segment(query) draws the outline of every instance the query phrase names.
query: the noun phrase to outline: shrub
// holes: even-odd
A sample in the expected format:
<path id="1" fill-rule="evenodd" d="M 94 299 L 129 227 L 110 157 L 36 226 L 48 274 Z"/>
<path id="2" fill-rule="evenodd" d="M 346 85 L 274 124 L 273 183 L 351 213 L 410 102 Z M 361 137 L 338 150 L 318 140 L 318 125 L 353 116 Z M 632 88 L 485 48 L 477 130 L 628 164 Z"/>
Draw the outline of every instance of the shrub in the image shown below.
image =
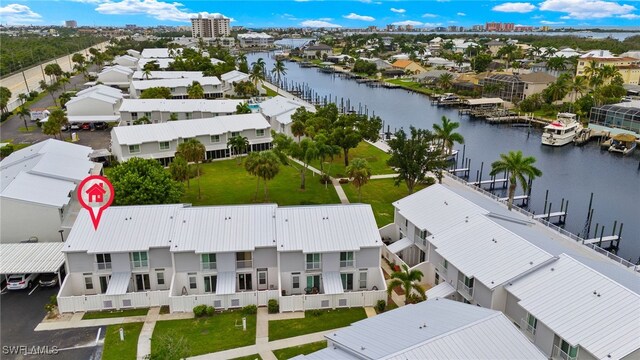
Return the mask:
<path id="1" fill-rule="evenodd" d="M 204 305 L 198 305 L 193 308 L 194 315 L 196 318 L 201 317 L 202 317 L 206 314 L 207 306 L 203 304 Z"/>
<path id="2" fill-rule="evenodd" d="M 345 184 L 349 183 L 349 179 L 345 178 L 341 178 L 339 181 L 340 184 Z"/>
<path id="3" fill-rule="evenodd" d="M 257 314 L 257 306 L 255 305 L 248 305 L 242 308 L 242 313 L 245 315 L 250 315 Z"/>
<path id="4" fill-rule="evenodd" d="M 32 100 L 36 98 L 39 94 L 39 92 L 35 90 L 30 92 L 29 93 L 29 100 Z"/>
<path id="5" fill-rule="evenodd" d="M 58 305 L 57 300 L 57 296 L 55 295 L 51 295 L 49 299 L 49 303 L 55 306 L 57 306 Z"/>
<path id="6" fill-rule="evenodd" d="M 385 300 L 378 300 L 376 303 L 375 308 L 378 313 L 380 313 L 384 312 L 386 305 L 386 304 Z"/>
<path id="7" fill-rule="evenodd" d="M 329 175 L 325 174 L 322 174 L 320 177 L 320 183 L 324 185 L 329 184 L 331 183 L 331 179 Z"/>
<path id="8" fill-rule="evenodd" d="M 268 313 L 272 314 L 277 313 L 279 313 L 279 306 L 278 301 L 274 299 L 270 299 L 268 302 Z"/>
<path id="9" fill-rule="evenodd" d="M 2 113 L 2 115 L 0 117 L 0 122 L 3 122 L 10 118 L 13 114 L 13 112 L 4 112 L 6 113 Z"/>
<path id="10" fill-rule="evenodd" d="M 309 310 L 309 314 L 313 316 L 318 317 L 322 315 L 324 313 L 320 310 L 314 309 L 316 310 Z"/>
<path id="11" fill-rule="evenodd" d="M 14 148 L 12 144 L 8 144 L 0 148 L 0 157 L 5 157 L 11 154 L 14 150 Z"/>
<path id="12" fill-rule="evenodd" d="M 215 308 L 212 306 L 207 306 L 206 309 L 206 315 L 209 316 L 213 316 L 215 313 Z"/>

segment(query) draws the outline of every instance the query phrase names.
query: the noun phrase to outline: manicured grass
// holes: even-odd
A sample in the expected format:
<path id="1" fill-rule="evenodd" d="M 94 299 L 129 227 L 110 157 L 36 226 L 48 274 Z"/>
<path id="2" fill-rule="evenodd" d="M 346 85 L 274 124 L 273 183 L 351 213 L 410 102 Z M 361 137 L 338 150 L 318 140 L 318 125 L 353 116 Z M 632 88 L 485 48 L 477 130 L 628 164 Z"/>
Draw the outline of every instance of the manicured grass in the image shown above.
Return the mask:
<path id="1" fill-rule="evenodd" d="M 252 354 L 254 355 L 250 355 L 242 357 L 234 358 L 230 360 L 262 360 L 261 356 L 258 354 Z"/>
<path id="2" fill-rule="evenodd" d="M 378 226 L 381 227 L 393 222 L 394 210 L 392 203 L 400 199 L 409 195 L 406 185 L 402 182 L 397 186 L 394 185 L 395 179 L 377 179 L 370 181 L 362 187 L 362 203 L 366 203 L 371 204 Z M 357 189 L 352 183 L 341 185 L 351 203 L 355 203 L 359 202 L 358 193 Z M 425 187 L 424 185 L 419 185 L 413 190 L 417 192 Z"/>
<path id="3" fill-rule="evenodd" d="M 119 317 L 142 316 L 146 316 L 150 308 L 141 308 L 139 309 L 118 310 L 110 311 L 101 311 L 89 312 L 85 313 L 82 319 L 84 320 L 93 319 L 114 318 Z"/>
<path id="4" fill-rule="evenodd" d="M 18 128 L 18 131 L 23 133 L 30 132 L 31 132 L 37 129 L 37 125 L 33 124 L 33 125 L 28 127 L 28 131 L 26 127 L 22 126 Z"/>
<path id="5" fill-rule="evenodd" d="M 394 173 L 394 170 L 390 167 L 386 163 L 390 156 L 390 155 L 370 144 L 363 141 L 355 148 L 349 150 L 349 159 L 360 158 L 366 159 L 371 167 L 373 175 L 382 174 L 389 174 Z M 344 157 L 341 152 L 339 155 L 334 156 L 333 160 L 327 158 L 324 165 L 329 174 L 334 177 L 345 177 Z M 320 161 L 316 160 L 310 165 L 320 170 Z"/>
<path id="6" fill-rule="evenodd" d="M 286 348 L 272 351 L 278 360 L 283 360 L 290 359 L 296 356 L 309 354 L 325 348 L 327 347 L 327 340 L 321 341 L 293 347 Z"/>
<path id="7" fill-rule="evenodd" d="M 204 318 L 194 319 L 159 321 L 156 324 L 152 337 L 152 353 L 156 350 L 157 343 L 153 340 L 167 334 L 174 334 L 171 336 L 183 336 L 188 344 L 189 356 L 193 356 L 235 348 L 247 346 L 255 344 L 256 328 L 256 315 L 243 315 L 240 311 L 234 312 L 225 312 Z M 242 328 L 235 326 L 236 321 L 240 321 L 242 317 L 247 317 L 247 330 L 243 332 Z"/>
<path id="8" fill-rule="evenodd" d="M 266 92 L 266 96 L 271 97 L 279 95 L 277 93 L 277 92 L 263 85 L 262 87 Z"/>
<path id="9" fill-rule="evenodd" d="M 320 310 L 311 310 L 305 312 L 305 318 L 299 319 L 278 320 L 269 322 L 269 341 L 287 338 L 328 330 L 347 326 L 354 322 L 367 318 L 364 308 L 350 308 L 348 309 Z"/>
<path id="10" fill-rule="evenodd" d="M 144 323 L 142 322 L 138 322 L 136 323 L 127 323 L 107 326 L 105 335 L 104 346 L 104 350 L 102 356 L 102 360 L 119 360 L 136 359 L 138 338 Z M 124 341 L 120 341 L 119 329 L 123 327 L 124 333 Z"/>
<path id="11" fill-rule="evenodd" d="M 383 81 L 390 83 L 398 85 L 404 88 L 410 89 L 413 90 L 426 94 L 432 94 L 436 92 L 434 90 L 425 87 L 421 84 L 417 82 L 415 82 L 409 79 L 405 79 L 402 78 L 398 79 L 386 79 Z"/>
<path id="12" fill-rule="evenodd" d="M 191 179 L 190 189 L 187 189 L 181 201 L 195 205 L 218 205 L 256 203 L 264 202 L 264 184 L 261 180 L 257 200 L 255 198 L 257 178 L 247 173 L 243 164 L 238 165 L 235 158 L 230 160 L 216 161 L 201 165 L 201 177 L 202 199 L 197 198 L 198 192 L 197 179 Z M 307 172 L 305 190 L 300 190 L 300 176 L 298 170 L 290 166 L 280 165 L 280 171 L 276 177 L 268 182 L 268 202 L 273 202 L 282 205 L 320 204 L 341 203 L 332 185 L 327 187 L 320 183 L 318 175 L 314 176 L 311 172 Z"/>

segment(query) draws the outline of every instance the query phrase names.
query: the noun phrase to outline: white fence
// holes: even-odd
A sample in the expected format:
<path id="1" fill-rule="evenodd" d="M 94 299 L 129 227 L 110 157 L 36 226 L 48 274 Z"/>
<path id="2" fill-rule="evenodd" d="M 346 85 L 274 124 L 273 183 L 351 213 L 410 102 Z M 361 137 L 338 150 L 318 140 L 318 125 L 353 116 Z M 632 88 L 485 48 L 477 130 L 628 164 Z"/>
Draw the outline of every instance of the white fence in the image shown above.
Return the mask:
<path id="1" fill-rule="evenodd" d="M 399 233 L 397 225 L 395 223 L 391 223 L 379 228 L 379 232 L 382 239 L 385 240 L 389 239 L 387 240 L 395 241 L 399 240 Z"/>
<path id="2" fill-rule="evenodd" d="M 387 300 L 387 295 L 386 290 L 375 290 L 373 291 L 351 292 L 340 294 L 326 294 L 304 295 L 281 296 L 279 302 L 280 312 L 285 312 L 302 311 L 316 309 L 325 309 L 342 308 L 357 307 L 374 306 L 378 300 Z"/>
<path id="3" fill-rule="evenodd" d="M 394 263 L 399 266 L 402 267 L 402 265 L 406 265 L 408 266 L 398 255 L 390 251 L 386 245 L 383 245 L 382 250 L 382 256 L 386 259 L 393 263 Z"/>
<path id="4" fill-rule="evenodd" d="M 91 295 L 69 296 L 58 296 L 58 308 L 61 313 L 75 312 L 94 311 L 134 308 L 138 308 L 158 306 L 169 305 L 169 290 L 162 291 L 152 291 L 127 293 L 122 295 L 107 295 L 103 294 Z"/>
<path id="5" fill-rule="evenodd" d="M 240 308 L 249 305 L 266 306 L 269 299 L 277 299 L 279 294 L 279 290 L 263 290 L 265 291 L 242 292 L 226 295 L 210 294 L 188 295 L 175 295 L 169 296 L 169 303 L 171 312 L 191 312 L 195 306 L 205 304 L 203 305 L 212 306 L 217 309 Z"/>

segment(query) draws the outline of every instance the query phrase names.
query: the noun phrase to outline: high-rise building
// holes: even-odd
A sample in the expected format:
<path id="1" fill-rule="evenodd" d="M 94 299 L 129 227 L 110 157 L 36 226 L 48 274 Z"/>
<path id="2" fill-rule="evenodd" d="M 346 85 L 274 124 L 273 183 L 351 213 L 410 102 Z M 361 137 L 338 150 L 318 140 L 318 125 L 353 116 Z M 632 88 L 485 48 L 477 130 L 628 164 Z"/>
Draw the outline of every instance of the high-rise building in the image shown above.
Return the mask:
<path id="1" fill-rule="evenodd" d="M 472 27 L 472 31 L 483 31 L 484 29 L 484 25 L 473 25 Z"/>
<path id="2" fill-rule="evenodd" d="M 211 15 L 207 17 L 203 17 L 200 13 L 197 18 L 191 18 L 192 26 L 192 37 L 197 38 L 202 37 L 206 38 L 230 36 L 230 19 L 219 14 Z"/>
<path id="3" fill-rule="evenodd" d="M 77 26 L 77 21 L 75 20 L 69 20 L 65 21 L 65 27 L 70 28 L 76 28 Z"/>

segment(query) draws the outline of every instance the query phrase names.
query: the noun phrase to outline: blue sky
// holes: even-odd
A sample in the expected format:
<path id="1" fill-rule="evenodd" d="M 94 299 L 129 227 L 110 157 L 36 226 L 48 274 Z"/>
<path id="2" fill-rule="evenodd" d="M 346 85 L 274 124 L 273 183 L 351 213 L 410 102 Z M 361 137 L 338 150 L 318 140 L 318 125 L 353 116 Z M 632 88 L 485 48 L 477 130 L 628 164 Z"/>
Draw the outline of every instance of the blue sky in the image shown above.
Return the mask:
<path id="1" fill-rule="evenodd" d="M 455 25 L 468 26 L 492 21 L 511 22 L 522 25 L 543 26 L 577 26 L 604 27 L 609 26 L 624 27 L 640 25 L 640 1 L 586 0 L 493 1 L 426 0 L 420 1 L 361 0 L 344 1 L 312 0 L 248 1 L 240 0 L 226 1 L 214 0 L 202 1 L 160 0 L 3 0 L 0 6 L 0 23 L 5 24 L 62 24 L 64 20 L 76 19 L 79 26 L 136 24 L 140 26 L 161 25 L 189 25 L 189 18 L 199 13 L 220 13 L 232 19 L 232 25 L 251 27 L 289 26 L 364 27 L 372 25 L 383 26 L 387 24 L 412 25 L 419 27 L 429 27 Z"/>

